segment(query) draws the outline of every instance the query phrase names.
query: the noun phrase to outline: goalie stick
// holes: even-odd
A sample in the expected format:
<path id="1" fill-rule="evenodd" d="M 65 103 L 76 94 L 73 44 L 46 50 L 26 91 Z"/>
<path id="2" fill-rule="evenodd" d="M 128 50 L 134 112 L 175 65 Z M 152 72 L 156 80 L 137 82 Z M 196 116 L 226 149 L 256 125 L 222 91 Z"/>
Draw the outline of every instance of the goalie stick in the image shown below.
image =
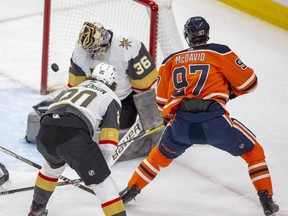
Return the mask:
<path id="1" fill-rule="evenodd" d="M 11 151 L 1 146 L 0 145 L 0 150 L 4 153 L 5 153 L 23 162 L 36 168 L 40 170 L 42 167 L 36 163 L 33 162 Z M 64 176 L 60 175 L 59 179 L 64 180 L 62 181 L 67 181 L 74 186 L 79 188 L 85 191 L 95 195 L 94 191 L 91 189 L 83 185 L 82 185 L 78 182 L 74 182 L 74 180 L 72 180 Z"/>
<path id="2" fill-rule="evenodd" d="M 115 163 L 120 157 L 127 149 L 132 143 L 134 140 L 133 138 L 139 135 L 143 130 L 143 126 L 138 116 L 135 122 L 125 134 L 118 143 L 118 145 L 113 155 L 111 157 L 109 162 L 108 160 L 108 166 L 111 167 L 115 164 Z M 120 144 L 125 142 L 127 143 L 123 145 Z M 127 140 L 129 142 L 126 142 Z"/>
<path id="3" fill-rule="evenodd" d="M 123 142 L 116 147 L 119 147 L 123 145 L 125 145 L 130 142 L 142 139 L 142 138 L 151 134 L 159 130 L 164 127 L 164 124 L 162 124 L 160 125 L 155 127 L 149 130 L 144 131 L 142 132 L 137 136 L 130 140 Z"/>
<path id="4" fill-rule="evenodd" d="M 108 163 L 109 167 L 113 166 L 115 163 L 120 157 L 128 148 L 136 139 L 144 138 L 143 137 L 153 133 L 154 132 L 162 128 L 164 125 L 162 124 L 150 130 L 144 131 L 143 126 L 139 118 L 138 117 L 133 125 L 120 140 L 116 149 L 109 162 Z"/>

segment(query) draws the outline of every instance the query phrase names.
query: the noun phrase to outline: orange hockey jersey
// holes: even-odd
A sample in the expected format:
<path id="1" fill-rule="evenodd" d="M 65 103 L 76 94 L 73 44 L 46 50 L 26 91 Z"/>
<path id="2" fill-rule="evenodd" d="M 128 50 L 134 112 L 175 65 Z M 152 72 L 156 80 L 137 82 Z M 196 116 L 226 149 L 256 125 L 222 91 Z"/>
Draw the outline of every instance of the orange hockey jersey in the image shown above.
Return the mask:
<path id="1" fill-rule="evenodd" d="M 234 94 L 238 96 L 251 92 L 257 87 L 257 77 L 252 69 L 246 66 L 228 46 L 213 43 L 194 47 L 170 55 L 164 60 L 158 72 L 156 94 L 156 99 L 158 108 L 162 113 L 164 118 L 173 118 L 179 104 L 183 98 L 194 98 L 211 99 L 220 103 L 224 109 L 229 99 L 229 93 L 233 90 Z"/>

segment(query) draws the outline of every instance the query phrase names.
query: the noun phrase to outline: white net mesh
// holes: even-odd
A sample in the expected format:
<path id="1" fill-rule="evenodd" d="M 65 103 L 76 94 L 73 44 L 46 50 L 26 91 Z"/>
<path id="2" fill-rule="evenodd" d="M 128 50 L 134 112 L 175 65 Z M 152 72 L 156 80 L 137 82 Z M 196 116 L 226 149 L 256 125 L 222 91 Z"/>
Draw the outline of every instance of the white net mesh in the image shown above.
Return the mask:
<path id="1" fill-rule="evenodd" d="M 72 54 L 74 46 L 78 38 L 81 26 L 85 21 L 102 23 L 105 28 L 121 34 L 129 35 L 143 42 L 149 51 L 150 27 L 150 8 L 133 0 L 51 0 L 50 26 L 49 37 L 49 46 L 47 76 L 47 88 L 48 92 L 64 87 L 67 83 L 68 79 L 68 71 L 70 63 L 70 58 Z M 179 37 L 171 7 L 171 0 L 157 0 L 159 11 L 159 21 L 157 53 L 157 64 L 159 65 L 165 56 L 182 48 L 181 40 Z M 60 69 L 57 73 L 53 72 L 50 66 L 53 63 L 57 63 Z"/>

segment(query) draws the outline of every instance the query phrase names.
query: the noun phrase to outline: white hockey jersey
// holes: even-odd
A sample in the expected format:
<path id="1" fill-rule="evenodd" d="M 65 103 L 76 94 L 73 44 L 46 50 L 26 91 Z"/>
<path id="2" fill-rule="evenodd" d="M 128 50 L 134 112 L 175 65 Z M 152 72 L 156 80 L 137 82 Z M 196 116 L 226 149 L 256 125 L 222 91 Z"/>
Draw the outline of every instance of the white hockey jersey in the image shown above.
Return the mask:
<path id="1" fill-rule="evenodd" d="M 118 144 L 119 138 L 119 119 L 121 108 L 121 103 L 119 99 L 113 91 L 103 83 L 99 81 L 93 80 L 87 80 L 75 87 L 68 89 L 66 93 L 61 97 L 59 101 L 50 105 L 48 109 L 48 112 L 52 110 L 57 111 L 57 107 L 67 107 L 63 112 L 69 112 L 81 117 L 87 124 L 92 136 L 94 141 L 98 143 L 101 150 L 106 160 L 110 159 L 111 156 L 114 152 Z M 100 129 L 99 141 L 96 136 L 96 131 Z"/>
<path id="2" fill-rule="evenodd" d="M 69 80 L 68 87 L 72 87 L 77 85 L 83 81 L 86 77 L 91 75 L 91 72 L 97 64 L 103 62 L 114 66 L 118 75 L 118 79 L 116 95 L 122 100 L 128 96 L 133 90 L 144 91 L 149 90 L 156 81 L 157 77 L 157 72 L 156 65 L 150 54 L 147 50 L 143 43 L 128 37 L 113 34 L 111 45 L 108 49 L 104 60 L 98 60 L 89 54 L 78 44 L 76 44 L 71 59 L 71 66 L 69 70 Z"/>

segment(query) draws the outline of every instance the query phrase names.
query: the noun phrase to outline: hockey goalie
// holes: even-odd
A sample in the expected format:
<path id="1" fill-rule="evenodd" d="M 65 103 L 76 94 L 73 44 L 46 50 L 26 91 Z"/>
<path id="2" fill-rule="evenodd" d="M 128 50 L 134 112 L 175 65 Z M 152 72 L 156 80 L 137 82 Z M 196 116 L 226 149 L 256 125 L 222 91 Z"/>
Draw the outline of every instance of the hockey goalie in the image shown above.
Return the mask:
<path id="1" fill-rule="evenodd" d="M 143 43 L 127 35 L 118 35 L 110 30 L 106 29 L 102 24 L 95 22 L 84 22 L 79 34 L 70 62 L 68 88 L 75 86 L 84 80 L 91 73 L 91 69 L 102 62 L 113 65 L 118 73 L 119 81 L 116 92 L 121 101 L 122 107 L 120 118 L 120 138 L 125 137 L 126 141 L 130 139 L 134 139 L 140 134 L 162 124 L 162 118 L 155 101 L 155 94 L 153 86 L 156 82 L 157 74 L 156 64 L 147 49 Z M 136 142 L 122 155 L 120 160 L 126 160 L 146 155 L 157 142 L 161 134 L 160 130 Z M 41 115 L 46 111 L 48 107 L 54 100 L 49 101 L 43 101 L 33 107 L 35 111 L 28 115 L 26 138 L 27 142 L 34 142 L 39 129 L 39 123 Z"/>

